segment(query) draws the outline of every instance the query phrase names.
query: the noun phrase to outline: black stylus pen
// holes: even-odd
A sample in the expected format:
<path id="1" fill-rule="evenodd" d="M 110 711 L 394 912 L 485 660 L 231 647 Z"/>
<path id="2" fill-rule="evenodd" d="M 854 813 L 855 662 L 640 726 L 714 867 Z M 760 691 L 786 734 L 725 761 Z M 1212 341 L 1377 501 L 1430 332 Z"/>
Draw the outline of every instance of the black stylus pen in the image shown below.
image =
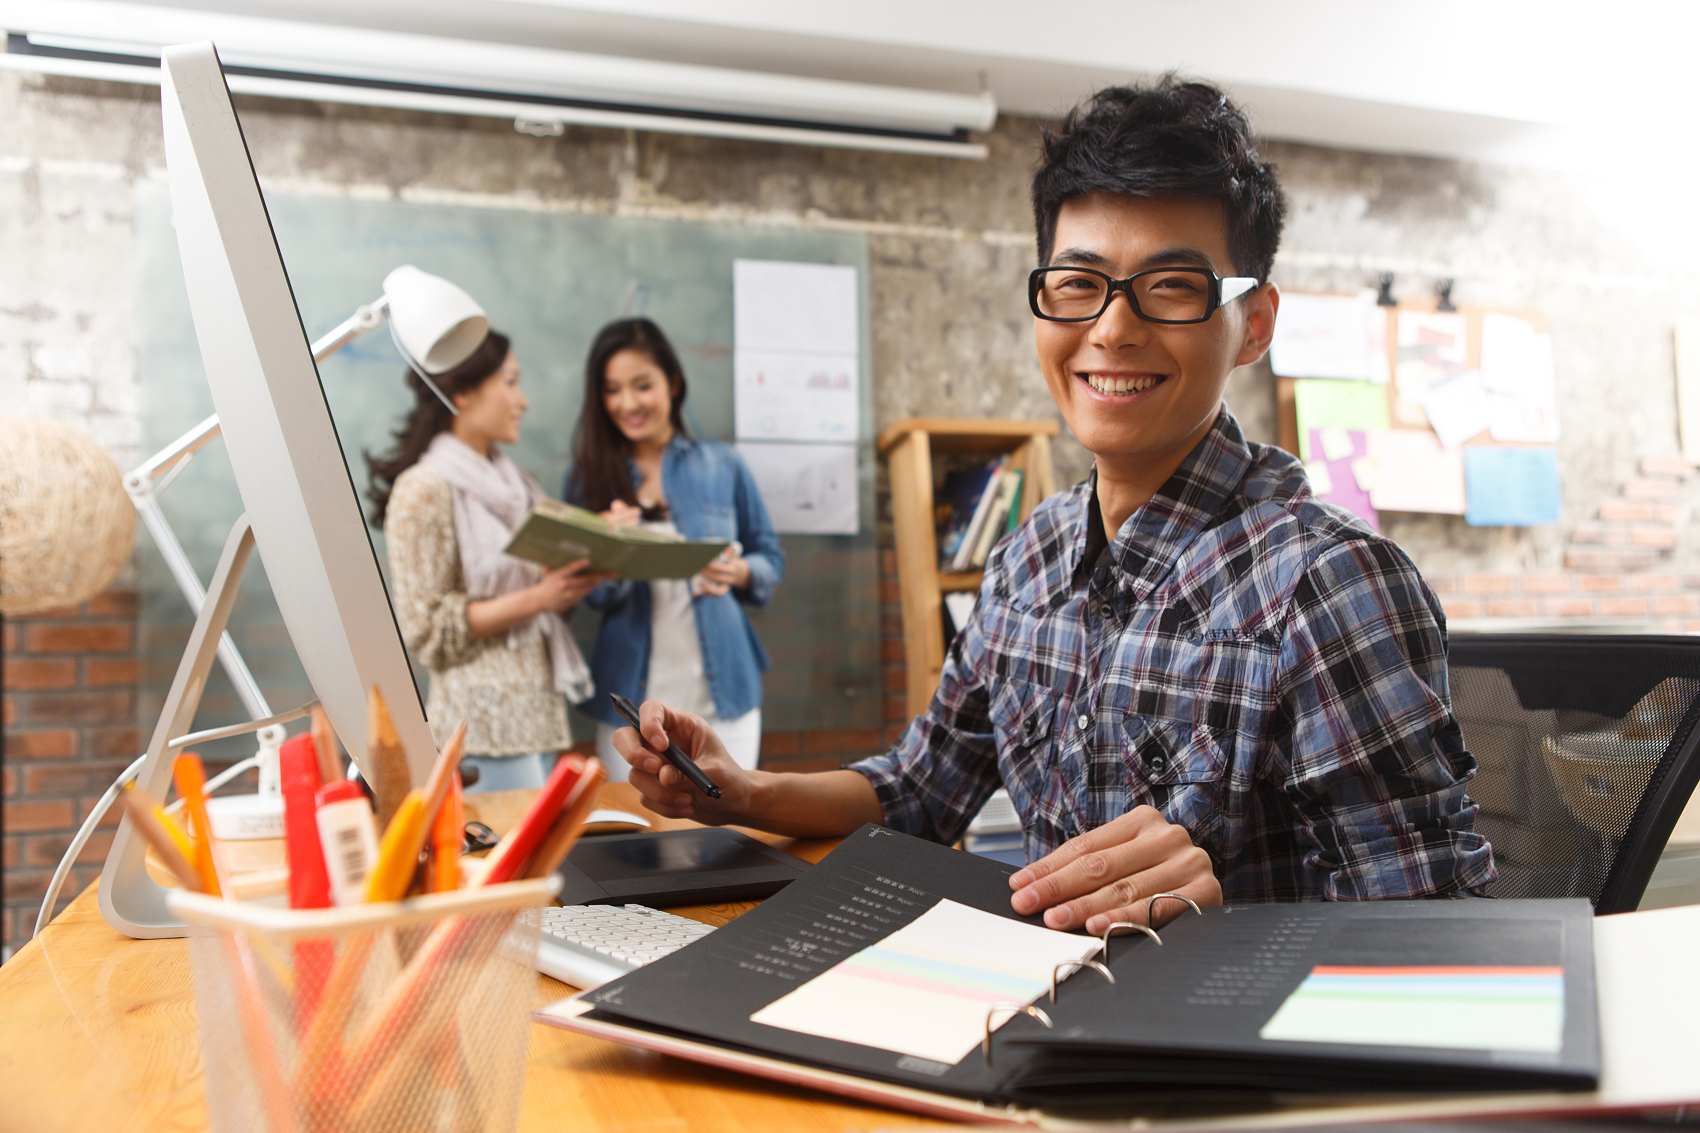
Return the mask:
<path id="1" fill-rule="evenodd" d="M 717 799 L 721 797 L 721 791 L 705 773 L 670 739 L 667 751 L 661 754 L 693 784 L 697 789 L 710 798 Z M 640 739 L 647 747 L 649 742 L 643 738 L 637 708 L 630 700 L 617 693 L 610 693 L 609 698 L 615 710 L 639 733 Z"/>

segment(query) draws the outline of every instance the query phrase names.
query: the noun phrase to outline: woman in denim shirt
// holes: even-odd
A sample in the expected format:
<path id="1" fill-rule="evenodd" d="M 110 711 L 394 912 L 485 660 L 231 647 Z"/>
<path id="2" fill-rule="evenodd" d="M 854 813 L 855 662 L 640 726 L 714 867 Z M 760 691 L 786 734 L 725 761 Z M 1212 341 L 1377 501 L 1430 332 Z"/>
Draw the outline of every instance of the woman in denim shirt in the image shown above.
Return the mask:
<path id="1" fill-rule="evenodd" d="M 632 523 L 693 538 L 726 539 L 734 546 L 691 580 L 615 581 L 597 586 L 583 603 L 604 612 L 591 664 L 597 692 L 579 707 L 598 720 L 597 749 L 612 778 L 623 778 L 627 765 L 612 749 L 612 733 L 623 724 L 607 697 L 616 692 L 636 702 L 655 698 L 705 717 L 741 766 L 756 767 L 761 731 L 762 673 L 769 661 L 741 606 L 767 604 L 783 573 L 785 559 L 752 476 L 733 448 L 689 437 L 681 415 L 687 385 L 676 355 L 661 330 L 648 319 L 627 319 L 604 326 L 592 346 L 586 366 L 585 400 L 575 440 L 574 466 L 566 481 L 563 498 L 621 523 Z"/>

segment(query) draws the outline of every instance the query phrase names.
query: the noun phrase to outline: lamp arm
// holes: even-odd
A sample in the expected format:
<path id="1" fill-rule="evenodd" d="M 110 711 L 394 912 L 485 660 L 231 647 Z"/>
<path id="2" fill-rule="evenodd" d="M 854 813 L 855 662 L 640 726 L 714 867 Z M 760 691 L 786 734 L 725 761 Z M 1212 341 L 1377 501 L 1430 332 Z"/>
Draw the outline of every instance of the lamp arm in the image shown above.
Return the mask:
<path id="1" fill-rule="evenodd" d="M 387 313 L 389 301 L 387 295 L 381 295 L 376 301 L 358 307 L 350 317 L 312 344 L 311 349 L 315 363 L 322 361 L 362 334 L 375 329 L 383 320 Z"/>

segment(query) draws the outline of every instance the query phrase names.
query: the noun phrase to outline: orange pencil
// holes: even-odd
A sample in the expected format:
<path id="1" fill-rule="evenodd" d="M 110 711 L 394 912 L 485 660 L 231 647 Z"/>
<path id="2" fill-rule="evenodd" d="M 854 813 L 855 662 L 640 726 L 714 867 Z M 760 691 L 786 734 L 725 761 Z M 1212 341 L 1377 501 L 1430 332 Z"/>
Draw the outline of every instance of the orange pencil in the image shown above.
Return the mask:
<path id="1" fill-rule="evenodd" d="M 452 775 L 448 795 L 438 810 L 432 828 L 431 849 L 430 892 L 442 892 L 459 888 L 459 854 L 463 839 L 464 817 L 464 800 L 458 775 Z"/>
<path id="2" fill-rule="evenodd" d="M 200 878 L 202 891 L 214 896 L 222 895 L 215 860 L 214 842 L 206 803 L 204 766 L 197 754 L 183 753 L 174 759 L 173 768 L 174 781 L 190 822 L 195 853 L 193 863 Z"/>

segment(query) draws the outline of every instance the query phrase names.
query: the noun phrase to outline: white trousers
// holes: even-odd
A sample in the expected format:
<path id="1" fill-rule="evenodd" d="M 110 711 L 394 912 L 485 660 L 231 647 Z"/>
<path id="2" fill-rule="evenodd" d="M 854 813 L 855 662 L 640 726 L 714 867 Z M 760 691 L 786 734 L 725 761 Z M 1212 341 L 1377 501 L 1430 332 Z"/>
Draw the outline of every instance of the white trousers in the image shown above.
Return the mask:
<path id="1" fill-rule="evenodd" d="M 758 707 L 728 722 L 709 716 L 706 721 L 714 731 L 735 763 L 746 769 L 754 769 L 758 763 L 761 733 L 761 709 Z M 608 773 L 608 780 L 612 782 L 626 781 L 630 767 L 613 746 L 612 737 L 617 728 L 598 721 L 596 739 L 596 750 Z"/>

